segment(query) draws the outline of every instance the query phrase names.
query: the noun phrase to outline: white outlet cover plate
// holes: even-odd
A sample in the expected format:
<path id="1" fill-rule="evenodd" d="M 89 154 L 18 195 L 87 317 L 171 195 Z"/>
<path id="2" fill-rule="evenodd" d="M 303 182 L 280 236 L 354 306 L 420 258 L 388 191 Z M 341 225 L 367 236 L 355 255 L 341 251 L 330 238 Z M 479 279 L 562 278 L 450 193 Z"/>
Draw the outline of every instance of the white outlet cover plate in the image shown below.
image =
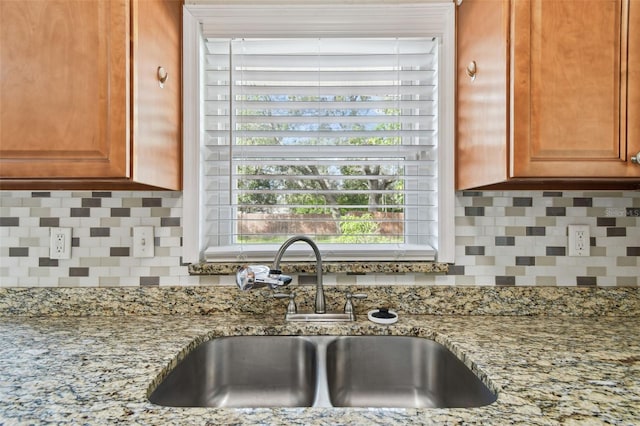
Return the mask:
<path id="1" fill-rule="evenodd" d="M 588 225 L 568 225 L 568 256 L 590 256 L 590 234 Z"/>
<path id="2" fill-rule="evenodd" d="M 72 232 L 72 228 L 50 228 L 50 259 L 71 259 Z"/>
<path id="3" fill-rule="evenodd" d="M 151 226 L 140 226 L 133 228 L 133 257 L 146 258 L 154 257 L 154 228 Z"/>

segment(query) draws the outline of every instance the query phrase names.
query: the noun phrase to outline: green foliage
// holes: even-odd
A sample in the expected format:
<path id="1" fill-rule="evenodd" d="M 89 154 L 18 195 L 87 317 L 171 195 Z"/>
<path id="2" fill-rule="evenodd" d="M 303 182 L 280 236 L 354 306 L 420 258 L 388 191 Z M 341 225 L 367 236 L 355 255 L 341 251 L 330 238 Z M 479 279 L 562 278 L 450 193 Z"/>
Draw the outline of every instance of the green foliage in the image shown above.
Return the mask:
<path id="1" fill-rule="evenodd" d="M 374 220 L 373 215 L 368 213 L 361 215 L 344 215 L 340 223 L 341 236 L 339 237 L 337 242 L 342 243 L 367 243 L 371 242 L 371 236 L 375 235 L 379 233 L 379 226 Z"/>
<path id="2" fill-rule="evenodd" d="M 276 189 L 272 180 L 268 179 L 257 179 L 255 180 L 240 180 L 238 189 L 249 190 L 266 190 L 262 193 L 245 193 L 238 196 L 238 204 L 243 206 L 242 211 L 245 213 L 250 213 L 265 212 L 264 206 L 277 205 L 277 195 L 269 191 Z M 249 175 L 257 175 L 262 173 L 259 167 L 251 166 L 241 166 L 238 171 L 240 174 Z"/>
<path id="3" fill-rule="evenodd" d="M 324 196 L 314 193 L 308 194 L 294 194 L 287 196 L 289 205 L 304 205 L 309 207 L 294 207 L 290 209 L 292 213 L 301 215 L 310 214 L 331 214 L 330 209 L 326 207 L 320 207 L 326 205 L 326 200 Z"/>

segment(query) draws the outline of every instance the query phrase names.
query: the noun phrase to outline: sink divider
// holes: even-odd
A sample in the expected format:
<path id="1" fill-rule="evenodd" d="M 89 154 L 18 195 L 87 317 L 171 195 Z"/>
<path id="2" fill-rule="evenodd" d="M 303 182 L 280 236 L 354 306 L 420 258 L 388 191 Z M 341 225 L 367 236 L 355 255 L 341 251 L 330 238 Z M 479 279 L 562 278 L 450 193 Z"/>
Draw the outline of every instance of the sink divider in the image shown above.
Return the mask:
<path id="1" fill-rule="evenodd" d="M 329 395 L 327 371 L 326 364 L 326 357 L 328 344 L 335 339 L 335 336 L 313 336 L 312 340 L 316 347 L 316 384 L 317 384 L 312 407 L 333 407 Z"/>

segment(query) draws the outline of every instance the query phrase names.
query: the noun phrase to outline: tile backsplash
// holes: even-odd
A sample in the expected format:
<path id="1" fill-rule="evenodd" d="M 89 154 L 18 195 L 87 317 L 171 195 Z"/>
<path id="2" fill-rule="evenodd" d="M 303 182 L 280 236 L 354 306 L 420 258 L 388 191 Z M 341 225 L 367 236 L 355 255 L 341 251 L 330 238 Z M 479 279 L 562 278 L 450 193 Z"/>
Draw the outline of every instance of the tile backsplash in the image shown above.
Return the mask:
<path id="1" fill-rule="evenodd" d="M 142 286 L 188 284 L 197 284 L 198 280 L 189 278 L 186 265 L 181 265 L 182 243 L 182 194 L 175 192 L 91 192 L 57 191 L 46 192 L 2 191 L 0 195 L 0 276 L 1 286 L 41 287 Z M 49 259 L 50 227 L 72 227 L 72 259 Z M 154 226 L 154 258 L 135 258 L 132 251 L 132 229 L 136 226 Z"/>
<path id="2" fill-rule="evenodd" d="M 349 275 L 326 280 L 342 284 L 393 284 L 565 286 L 638 286 L 640 271 L 640 192 L 559 192 L 519 191 L 515 192 L 461 192 L 456 194 L 456 263 L 450 267 L 448 275 L 390 274 Z M 0 287 L 88 287 L 233 284 L 232 277 L 188 276 L 187 266 L 182 263 L 182 194 L 174 192 L 150 192 L 0 191 Z M 50 227 L 73 227 L 71 260 L 57 260 L 49 258 Z M 590 257 L 567 256 L 567 226 L 572 224 L 588 225 L 590 232 Z M 155 257 L 151 258 L 135 258 L 131 249 L 133 226 L 154 226 Z"/>
<path id="3" fill-rule="evenodd" d="M 638 286 L 640 271 L 640 192 L 530 192 L 458 192 L 456 199 L 456 263 L 442 282 L 459 284 L 579 286 Z M 588 225 L 590 233 L 590 257 L 569 257 L 567 229 L 572 224 Z"/>

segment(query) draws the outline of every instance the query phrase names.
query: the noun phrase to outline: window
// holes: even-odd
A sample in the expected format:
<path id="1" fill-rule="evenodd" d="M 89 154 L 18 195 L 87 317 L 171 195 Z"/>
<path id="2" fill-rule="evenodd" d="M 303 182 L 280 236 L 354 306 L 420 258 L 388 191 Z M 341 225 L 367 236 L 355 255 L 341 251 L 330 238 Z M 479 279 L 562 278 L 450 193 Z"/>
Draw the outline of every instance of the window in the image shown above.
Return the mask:
<path id="1" fill-rule="evenodd" d="M 187 260 L 197 260 L 204 254 L 207 261 L 270 260 L 278 246 L 292 234 L 306 234 L 318 241 L 326 260 L 451 260 L 453 242 L 446 243 L 453 210 L 452 154 L 453 56 L 452 30 L 453 5 L 440 3 L 408 4 L 402 7 L 368 3 L 358 6 L 277 6 L 251 6 L 210 5 L 189 7 L 191 14 L 185 13 L 185 42 L 200 47 L 185 54 L 185 94 L 197 94 L 185 107 L 185 141 L 201 140 L 196 153 L 185 153 L 185 171 L 200 163 L 198 172 L 185 177 L 185 211 L 195 213 L 192 220 L 185 219 L 185 250 L 195 246 Z M 194 82 L 187 82 L 189 64 L 193 65 Z"/>

